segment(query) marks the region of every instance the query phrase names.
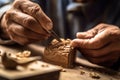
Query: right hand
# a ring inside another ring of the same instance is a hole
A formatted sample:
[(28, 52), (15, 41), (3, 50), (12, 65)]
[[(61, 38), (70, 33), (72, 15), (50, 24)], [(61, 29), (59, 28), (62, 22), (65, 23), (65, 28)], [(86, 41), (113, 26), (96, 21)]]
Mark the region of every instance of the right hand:
[(30, 1), (31, 0), (15, 0), (12, 5), (11, 9), (6, 12), (3, 17), (1, 21), (1, 26), (3, 30), (4, 34), (8, 35), (7, 36), (7, 38), (9, 38), (14, 41), (22, 45), (34, 42), (44, 40), (48, 38), (51, 35), (47, 33), (43, 28), (43, 27), (48, 30), (51, 30), (53, 26), (52, 22), (45, 14), (42, 10), (40, 6), (39, 5), (35, 3)]
[(76, 47), (80, 50), (80, 51), (90, 62), (100, 65), (108, 67), (112, 67), (120, 58), (120, 28), (118, 26), (114, 25), (101, 23), (102, 24), (99, 24), (93, 28), (85, 32), (80, 32), (76, 34), (77, 38), (72, 41), (71, 46)]

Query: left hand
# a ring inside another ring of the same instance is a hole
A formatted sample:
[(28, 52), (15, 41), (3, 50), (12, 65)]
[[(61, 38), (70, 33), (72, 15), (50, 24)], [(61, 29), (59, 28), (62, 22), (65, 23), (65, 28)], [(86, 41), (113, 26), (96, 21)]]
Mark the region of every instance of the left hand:
[(93, 63), (105, 66), (109, 66), (109, 67), (113, 65), (120, 57), (120, 28), (116, 26), (112, 25), (104, 24), (100, 24), (98, 25), (94, 28), (90, 30), (89, 30), (86, 32), (78, 32), (76, 36), (77, 36), (77, 39), (74, 39), (71, 44), (71, 46), (76, 47), (78, 47), (82, 53), (87, 59)]
[(3, 16), (1, 20), (1, 24), (0, 25), (2, 26), (0, 26), (2, 30), (2, 34), (5, 36), (2, 36), (4, 40), (5, 39), (11, 39), (13, 41), (22, 45), (30, 44), (31, 43), (40, 41), (48, 39), (50, 36), (50, 34), (43, 29), (45, 28), (47, 30), (51, 30), (53, 26), (53, 24), (50, 18), (46, 15), (38, 4), (33, 2), (30, 0), (14, 0), (13, 4), (12, 2), (11, 8), (7, 11), (6, 12)]

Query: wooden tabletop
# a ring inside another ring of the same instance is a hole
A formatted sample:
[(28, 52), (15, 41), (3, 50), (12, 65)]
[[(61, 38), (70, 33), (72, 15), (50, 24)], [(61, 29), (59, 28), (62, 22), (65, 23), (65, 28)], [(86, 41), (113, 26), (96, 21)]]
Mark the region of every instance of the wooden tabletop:
[[(60, 73), (59, 80), (120, 80), (120, 72), (118, 71), (116, 71), (106, 68), (93, 64), (84, 59), (80, 58), (76, 58), (76, 67), (71, 69), (68, 69), (62, 68), (62, 71)], [(16, 45), (6, 46), (0, 45), (0, 49), (4, 51), (11, 52), (15, 53), (18, 52), (25, 50), (29, 50), (34, 54), (32, 55), (37, 55), (42, 56), (42, 54), (44, 50), (44, 48), (40, 46), (35, 44), (30, 44), (32, 45), (24, 46)]]

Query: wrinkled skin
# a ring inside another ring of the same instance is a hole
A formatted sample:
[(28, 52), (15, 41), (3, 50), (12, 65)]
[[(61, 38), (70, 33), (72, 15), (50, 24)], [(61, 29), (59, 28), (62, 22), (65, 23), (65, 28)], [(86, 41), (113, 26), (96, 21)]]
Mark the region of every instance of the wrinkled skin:
[(98, 25), (92, 29), (85, 32), (78, 32), (76, 35), (77, 38), (72, 41), (71, 46), (73, 46), (79, 48), (80, 52), (90, 61), (93, 63), (109, 67), (113, 65), (120, 57), (120, 28), (116, 26), (112, 25), (104, 24), (100, 24)]
[(9, 38), (14, 41), (22, 45), (23, 45), (34, 42), (44, 40), (48, 38), (51, 35), (47, 33), (43, 28), (48, 29), (46, 30), (51, 30), (52, 28), (52, 24), (53, 26), (52, 22), (45, 14), (42, 10), (40, 6), (39, 5), (28, 0), (15, 0), (10, 10), (7, 11), (4, 15), (1, 22), (1, 25), (3, 29), (4, 34), (5, 34), (7, 39)]

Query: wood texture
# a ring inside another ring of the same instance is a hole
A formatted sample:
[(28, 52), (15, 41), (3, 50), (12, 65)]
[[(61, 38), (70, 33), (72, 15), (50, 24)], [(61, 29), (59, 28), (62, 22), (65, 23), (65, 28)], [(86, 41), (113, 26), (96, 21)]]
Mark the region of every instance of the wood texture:
[[(45, 73), (40, 73), (42, 72), (38, 70), (36, 71), (30, 71), (26, 72), (28, 71), (23, 72), (17, 71), (10, 71), (0, 68), (0, 76), (1, 76), (0, 80), (7, 80), (2, 77), (6, 78), (10, 77), (12, 79), (16, 78), (18, 80), (18, 78), (21, 79), (18, 77), (22, 77), (22, 80), (57, 80), (58, 76), (59, 78), (59, 80), (120, 80), (120, 72), (118, 71), (114, 71), (110, 69), (99, 66), (91, 63), (86, 60), (81, 58), (77, 58), (76, 61), (76, 67), (71, 69), (67, 69), (63, 68), (64, 69), (60, 72), (60, 76), (59, 73), (59, 69), (57, 68), (56, 70), (56, 67), (52, 67), (52, 68), (45, 71), (42, 71)], [(33, 45), (30, 45), (25, 47), (16, 45), (14, 46), (2, 46), (1, 44), (0, 49), (10, 52), (14, 52), (14, 53), (19, 51), (28, 50), (32, 51), (33, 55), (42, 55), (42, 53), (44, 49), (40, 46), (32, 44)], [(91, 72), (92, 74), (93, 72), (99, 75), (100, 77), (99, 79), (95, 79), (90, 76)], [(49, 77), (54, 75), (56, 74), (57, 75), (53, 77)], [(14, 78), (13, 74), (17, 74), (16, 75)], [(5, 74), (8, 74), (8, 76), (3, 75)], [(27, 76), (24, 75), (27, 74)]]

